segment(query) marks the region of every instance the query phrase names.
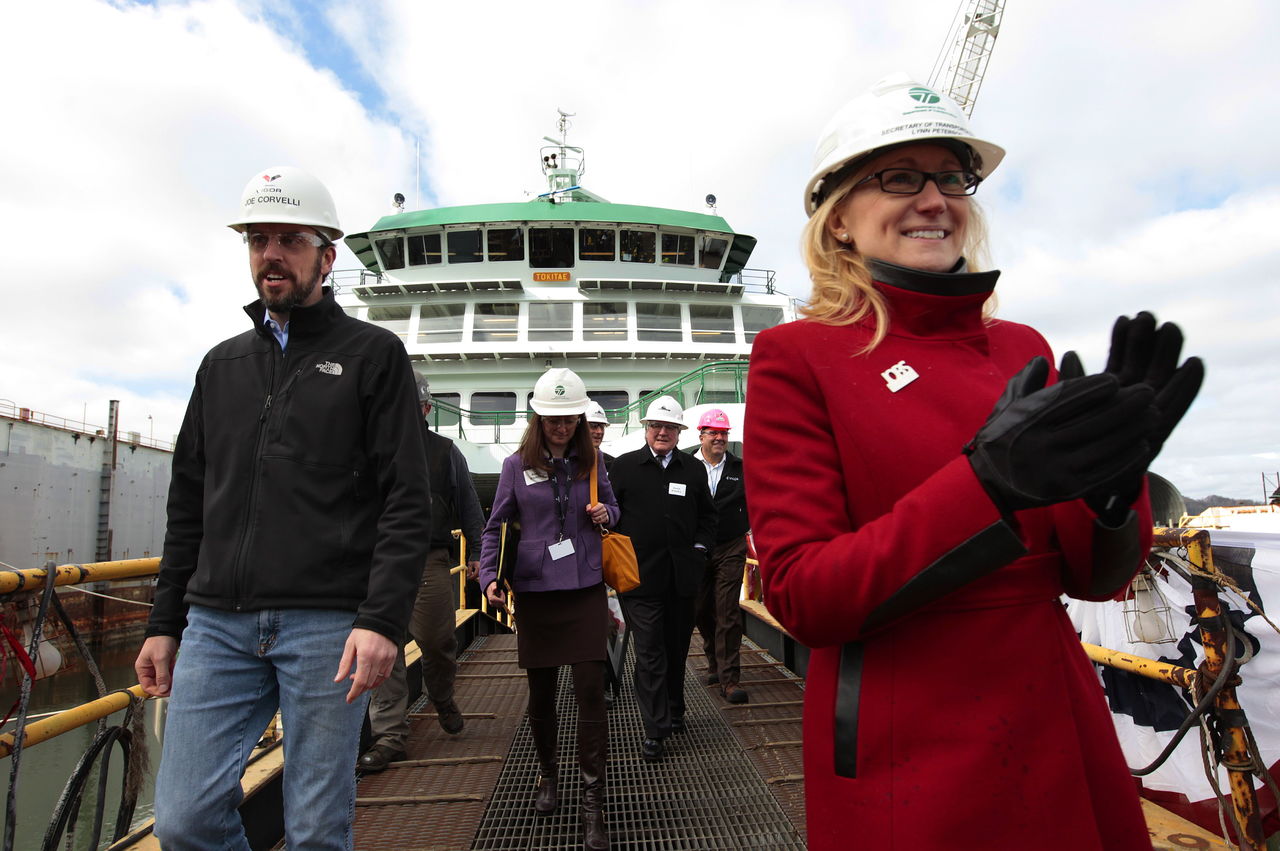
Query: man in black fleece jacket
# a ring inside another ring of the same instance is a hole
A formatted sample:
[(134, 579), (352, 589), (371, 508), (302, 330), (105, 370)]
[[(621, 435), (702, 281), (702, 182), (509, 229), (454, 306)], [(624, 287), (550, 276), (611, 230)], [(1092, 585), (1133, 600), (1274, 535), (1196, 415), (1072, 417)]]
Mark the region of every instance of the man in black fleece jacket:
[(141, 685), (153, 696), (171, 695), (157, 785), (155, 834), (165, 848), (248, 848), (238, 813), (241, 777), (253, 746), (278, 708), (283, 716), (286, 755), (284, 801), (287, 845), (299, 848), (349, 848), (355, 788), (353, 770), (368, 690), (385, 680), (397, 655), (430, 539), (430, 497), (413, 376), (403, 345), (394, 334), (347, 316), (323, 282), (335, 259), (333, 241), (342, 237), (330, 194), (316, 178), (295, 168), (277, 167), (253, 177), (244, 191), (240, 215), (230, 226), (243, 234), (259, 299), (245, 307), (254, 328), (213, 347), (201, 364), (175, 449), (163, 556), (146, 640), (135, 664)]

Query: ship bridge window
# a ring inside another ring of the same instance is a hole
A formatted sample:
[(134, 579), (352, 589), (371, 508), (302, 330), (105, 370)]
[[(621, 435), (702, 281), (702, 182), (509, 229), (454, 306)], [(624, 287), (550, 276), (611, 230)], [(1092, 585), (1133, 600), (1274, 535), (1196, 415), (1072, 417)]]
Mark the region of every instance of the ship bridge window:
[(462, 329), (465, 306), (461, 304), (447, 304), (423, 303), (420, 307), (420, 315), (417, 342), (421, 344), (446, 343), (460, 342), (462, 338)]
[(700, 268), (719, 269), (728, 246), (728, 240), (714, 237), (703, 237), (699, 260)]
[(471, 397), (471, 412), (470, 419), (473, 425), (502, 425), (515, 423), (516, 394), (512, 392), (474, 392)]
[(441, 243), (441, 237), (440, 233), (410, 235), (408, 239), (408, 249), (409, 265), (413, 266), (438, 264), (442, 262)]
[(779, 324), (783, 321), (783, 309), (776, 307), (743, 305), (742, 310), (745, 341), (749, 343), (753, 341), (757, 333), (761, 331)]
[(681, 321), (681, 310), (679, 304), (667, 302), (651, 303), (638, 303), (636, 304), (637, 338), (642, 341), (678, 341), (682, 340)]
[(624, 341), (627, 336), (627, 304), (623, 302), (585, 302), (583, 306), (583, 340), (603, 340)]
[(533, 302), (528, 307), (529, 340), (537, 341), (571, 340), (573, 336), (573, 303)]
[(584, 227), (579, 229), (579, 259), (586, 261), (615, 261), (615, 249), (616, 233), (613, 229), (591, 228)]
[(448, 427), (460, 425), (460, 415), (452, 409), (443, 407), (443, 405), (449, 405), (456, 409), (461, 407), (461, 395), (457, 393), (432, 393), (433, 400), (438, 404), (433, 406), (433, 410), (429, 418), (430, 423), (437, 427)]
[(385, 307), (370, 307), (368, 313), (368, 321), (387, 329), (397, 334), (401, 341), (405, 339), (408, 332), (412, 306), (387, 306)]
[(733, 309), (727, 305), (689, 305), (690, 324), (693, 343), (734, 343), (735, 339)]
[(624, 230), (620, 231), (620, 241), (621, 257), (624, 262), (651, 263), (655, 262), (656, 242), (656, 233), (649, 231)]
[(399, 237), (375, 239), (375, 240), (383, 271), (401, 269), (405, 266), (405, 256), (403, 239)]
[(530, 266), (534, 268), (570, 268), (574, 266), (573, 228), (555, 227), (530, 227), (529, 232), (529, 244)]
[(482, 262), (483, 258), (481, 247), (481, 232), (477, 230), (458, 230), (446, 232), (449, 264)]
[(589, 391), (588, 395), (591, 400), (599, 404), (605, 410), (610, 423), (624, 423), (627, 419), (626, 412), (618, 413), (617, 409), (625, 408), (629, 401), (628, 393), (624, 390), (609, 390), (605, 391)]
[(500, 341), (511, 342), (516, 339), (519, 308), (518, 303), (491, 303), (475, 305), (473, 340), (478, 341)]
[(694, 240), (692, 235), (662, 233), (662, 264), (686, 265), (690, 266), (694, 265)]
[(523, 233), (522, 228), (492, 228), (486, 231), (488, 255), (490, 261), (520, 261), (525, 259)]

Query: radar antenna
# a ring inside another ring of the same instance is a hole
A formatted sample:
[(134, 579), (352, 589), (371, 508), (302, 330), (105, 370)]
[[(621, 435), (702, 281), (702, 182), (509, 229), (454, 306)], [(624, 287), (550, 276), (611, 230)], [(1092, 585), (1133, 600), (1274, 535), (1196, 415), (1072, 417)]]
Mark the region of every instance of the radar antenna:
[(960, 5), (929, 79), (929, 86), (950, 96), (967, 115), (971, 116), (1000, 28), (1004, 7), (1004, 0), (964, 0)]

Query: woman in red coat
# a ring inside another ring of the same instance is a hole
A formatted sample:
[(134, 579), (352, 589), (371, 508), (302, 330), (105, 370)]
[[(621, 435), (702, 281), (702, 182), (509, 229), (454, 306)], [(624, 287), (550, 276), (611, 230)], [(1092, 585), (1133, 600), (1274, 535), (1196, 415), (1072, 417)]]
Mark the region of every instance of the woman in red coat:
[(1131, 849), (1151, 847), (1133, 783), (1127, 771), (1096, 676), (1062, 608), (1061, 593), (1102, 600), (1123, 589), (1151, 543), (1144, 470), (1195, 394), (1202, 373), (1195, 358), (1176, 369), (1182, 336), (1146, 313), (1117, 321), (1107, 371), (1088, 377), (1070, 352), (1056, 376), (1047, 342), (1030, 327), (993, 319), (986, 313), (998, 272), (977, 272), (966, 259), (982, 254), (982, 226), (970, 195), (1003, 157), (1003, 150), (973, 136), (961, 111), (948, 99), (902, 76), (885, 80), (837, 113), (817, 149), (817, 169), (806, 190), (805, 254), (814, 284), (806, 318), (759, 334), (752, 353), (744, 444), (748, 498), (769, 609), (796, 638), (812, 648), (807, 676), (804, 736), (809, 848), (814, 849)]

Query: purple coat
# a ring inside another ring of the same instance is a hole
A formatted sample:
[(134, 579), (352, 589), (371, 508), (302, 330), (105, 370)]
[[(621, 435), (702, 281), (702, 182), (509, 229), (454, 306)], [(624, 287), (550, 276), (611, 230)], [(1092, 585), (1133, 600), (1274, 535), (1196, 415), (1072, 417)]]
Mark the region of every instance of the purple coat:
[[(519, 455), (512, 455), (504, 460), (490, 517), (483, 533), (479, 578), (480, 588), (485, 589), (496, 579), (499, 531), (503, 520), (518, 520), (522, 526), (515, 569), (510, 579), (514, 592), (582, 589), (602, 583), (600, 535), (585, 510), (591, 496), (587, 479), (571, 480), (563, 537), (573, 542), (574, 554), (553, 560), (547, 548), (559, 538), (560, 525), (550, 480), (538, 471), (524, 471)], [(610, 528), (618, 522), (620, 512), (601, 457), (597, 454), (596, 470), (599, 501), (608, 509)], [(570, 476), (578, 469), (576, 456), (569, 457)]]

